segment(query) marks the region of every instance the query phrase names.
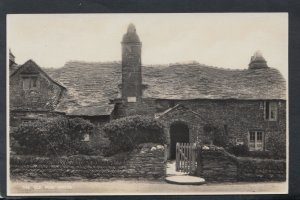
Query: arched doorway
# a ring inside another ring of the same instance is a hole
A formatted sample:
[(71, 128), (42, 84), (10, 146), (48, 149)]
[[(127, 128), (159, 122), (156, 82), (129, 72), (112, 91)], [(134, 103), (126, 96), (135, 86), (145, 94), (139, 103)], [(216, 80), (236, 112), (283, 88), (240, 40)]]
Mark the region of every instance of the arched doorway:
[(171, 160), (176, 158), (176, 144), (177, 142), (182, 143), (188, 143), (189, 141), (189, 129), (187, 125), (181, 122), (176, 122), (172, 124), (170, 128), (170, 157), (169, 157)]

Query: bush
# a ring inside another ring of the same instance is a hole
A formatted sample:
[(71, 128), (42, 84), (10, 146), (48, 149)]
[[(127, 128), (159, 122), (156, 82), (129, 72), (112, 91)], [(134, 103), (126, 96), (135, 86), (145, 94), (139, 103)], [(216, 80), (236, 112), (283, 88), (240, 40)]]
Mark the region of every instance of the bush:
[(249, 151), (249, 149), (247, 145), (232, 145), (227, 149), (228, 151), (229, 152), (235, 155), (235, 156), (244, 157), (261, 158), (271, 158), (271, 156), (269, 152), (267, 151)]
[(224, 147), (226, 146), (228, 142), (228, 138), (227, 137), (224, 133), (224, 131), (220, 128), (214, 125), (210, 124), (206, 124), (203, 128), (204, 132), (204, 141), (203, 139), (204, 144), (212, 144), (220, 147)]
[(267, 159), (271, 158), (270, 152), (266, 151), (249, 151), (248, 154), (249, 157), (260, 158), (269, 158)]
[(104, 132), (101, 127), (96, 127), (94, 130), (94, 132), (90, 138), (91, 138), (89, 144), (91, 149), (92, 147), (93, 151), (93, 154), (96, 155), (101, 155), (105, 154), (105, 153), (107, 149), (110, 145), (110, 141), (109, 139)]
[(76, 118), (70, 119), (63, 117), (54, 117), (56, 118), (44, 119), (40, 119), (35, 121), (22, 123), (15, 132), (12, 133), (12, 138), (18, 142), (19, 147), (15, 149), (17, 154), (28, 154), (32, 155), (53, 156), (69, 155), (80, 154), (86, 154), (90, 152), (88, 145), (83, 140), (85, 134), (89, 134), (93, 130), (93, 126), (90, 122), (80, 118)]
[(286, 157), (286, 135), (278, 132), (279, 133), (272, 133), (269, 138), (267, 142), (268, 142), (267, 147), (268, 145), (268, 150), (270, 151), (272, 158), (277, 159), (285, 159)]
[(111, 121), (111, 122), (105, 125), (103, 129), (110, 140), (111, 144), (106, 154), (112, 154), (123, 151), (128, 151), (134, 149), (138, 144), (145, 143), (150, 143), (150, 142), (162, 144), (166, 143), (165, 136), (163, 132), (163, 126), (157, 121), (154, 118), (142, 116), (131, 116), (127, 117)]
[(236, 156), (248, 156), (249, 154), (249, 150), (247, 145), (233, 145), (229, 147), (228, 148), (228, 152), (229, 152), (235, 155)]

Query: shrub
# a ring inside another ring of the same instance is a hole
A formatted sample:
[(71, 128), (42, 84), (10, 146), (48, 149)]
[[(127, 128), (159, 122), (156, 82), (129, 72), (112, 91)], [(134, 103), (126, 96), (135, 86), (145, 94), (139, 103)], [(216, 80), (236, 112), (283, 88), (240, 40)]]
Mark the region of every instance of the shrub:
[(271, 158), (270, 152), (266, 151), (249, 151), (248, 154), (249, 157), (260, 158)]
[(247, 145), (233, 145), (227, 148), (228, 152), (229, 152), (235, 155), (235, 156), (244, 157), (261, 158), (271, 158), (270, 152), (266, 151), (249, 151), (249, 149)]
[(110, 148), (108, 150), (107, 154), (111, 154), (122, 151), (128, 151), (134, 149), (138, 144), (145, 143), (150, 143), (150, 142), (162, 144), (166, 142), (165, 136), (163, 132), (163, 126), (157, 121), (154, 118), (142, 116), (132, 116), (128, 117), (122, 118), (114, 120), (109, 123), (105, 125), (103, 129), (109, 138), (111, 142)]
[(233, 145), (229, 147), (228, 148), (228, 152), (229, 152), (235, 155), (236, 156), (248, 156), (249, 154), (249, 150), (247, 145)]
[(63, 117), (56, 117), (54, 118), (44, 119), (40, 119), (35, 121), (22, 123), (15, 132), (12, 133), (12, 138), (17, 141), (20, 147), (16, 149), (18, 154), (29, 154), (33, 155), (54, 156), (68, 155), (79, 154), (85, 154), (89, 152), (88, 145), (86, 142), (82, 141), (84, 137), (84, 134), (92, 132), (93, 126), (90, 122), (80, 118), (76, 118), (70, 119)]
[(267, 147), (268, 145), (268, 150), (270, 151), (272, 158), (277, 159), (285, 159), (286, 157), (286, 135), (278, 132), (274, 133), (272, 133), (269, 138), (267, 142), (268, 142)]
[(207, 124), (203, 127), (204, 133), (204, 137), (203, 141), (205, 144), (209, 144), (212, 143), (212, 144), (217, 146), (224, 147), (226, 146), (228, 142), (228, 138), (227, 137), (222, 130), (218, 127), (211, 124)]
[(109, 139), (104, 132), (101, 127), (96, 127), (91, 137), (89, 144), (90, 146), (93, 150), (93, 154), (96, 155), (104, 155), (107, 150), (107, 149), (110, 145), (110, 141)]

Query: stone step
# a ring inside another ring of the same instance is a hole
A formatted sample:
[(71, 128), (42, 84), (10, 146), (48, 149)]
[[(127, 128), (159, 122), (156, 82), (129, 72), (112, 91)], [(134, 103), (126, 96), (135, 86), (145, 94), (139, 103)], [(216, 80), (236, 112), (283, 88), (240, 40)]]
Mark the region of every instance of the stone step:
[(165, 180), (167, 183), (183, 185), (200, 185), (205, 183), (205, 179), (204, 179), (200, 177), (186, 175), (183, 175), (179, 176), (169, 176), (165, 178)]

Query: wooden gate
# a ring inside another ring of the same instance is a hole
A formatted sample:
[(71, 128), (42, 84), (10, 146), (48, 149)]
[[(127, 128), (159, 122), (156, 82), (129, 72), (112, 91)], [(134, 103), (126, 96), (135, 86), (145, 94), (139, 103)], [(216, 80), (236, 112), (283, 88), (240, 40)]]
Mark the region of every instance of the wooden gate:
[(196, 159), (198, 155), (198, 149), (196, 143), (177, 143), (176, 146), (176, 171), (179, 171), (191, 174), (195, 172), (197, 165), (197, 161)]

